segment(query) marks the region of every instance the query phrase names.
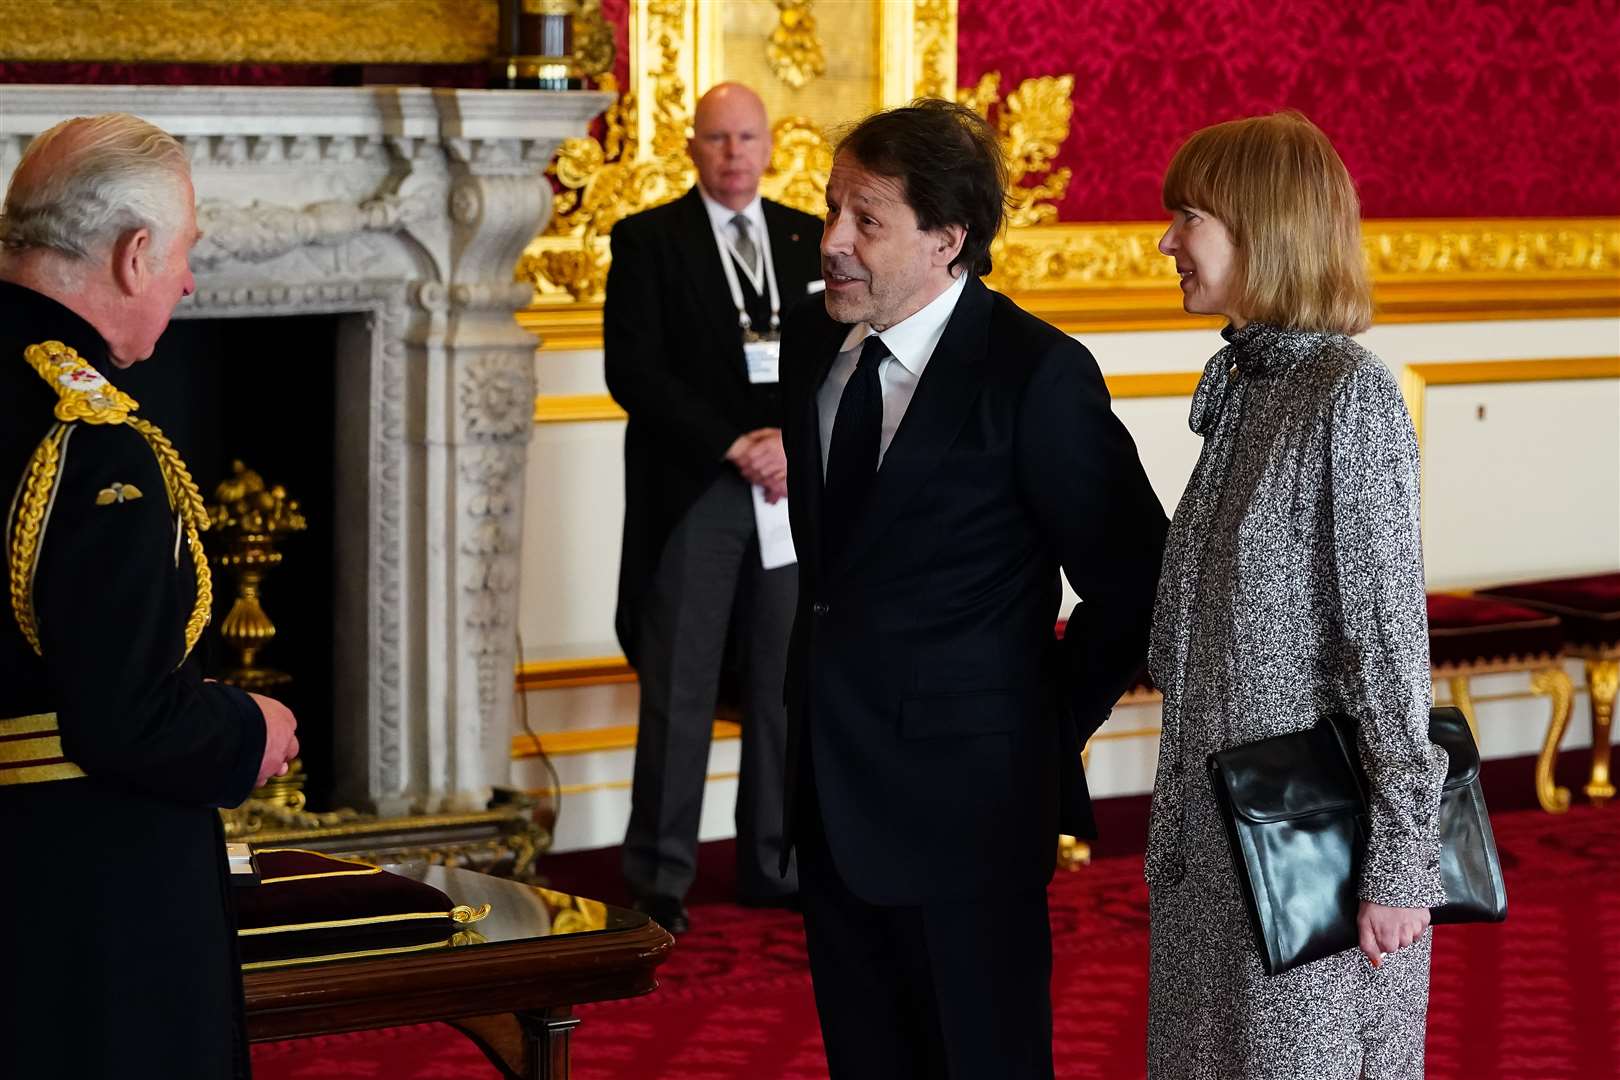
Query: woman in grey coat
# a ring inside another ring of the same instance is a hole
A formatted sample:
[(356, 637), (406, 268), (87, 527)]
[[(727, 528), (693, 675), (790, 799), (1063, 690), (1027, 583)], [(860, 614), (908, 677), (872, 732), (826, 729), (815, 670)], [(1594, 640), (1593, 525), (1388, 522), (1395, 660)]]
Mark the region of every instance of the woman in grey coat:
[[(1191, 427), (1204, 438), (1202, 453), (1171, 525), (1157, 600), (1150, 664), (1165, 701), (1146, 862), (1152, 920), (1148, 1060), (1153, 1080), (1411, 1079), (1422, 1076), (1431, 941), (1428, 908), (1441, 902), (1437, 811), (1447, 757), (1426, 738), (1431, 694), (1419, 525), (1419, 463), (1415, 437), (1395, 380), (1378, 358), (1350, 339), (1369, 325), (1371, 304), (1353, 182), (1324, 134), (1295, 112), (1224, 123), (1197, 133), (1179, 151), (1164, 182), (1164, 202), (1174, 215), (1159, 249), (1176, 260), (1186, 311), (1227, 317), (1226, 346), (1209, 361), (1192, 401)], [(1335, 711), (1354, 716), (1370, 789), (1370, 837), (1359, 884), (1361, 945), (1274, 977), (1266, 976), (1245, 910), (1205, 762), (1212, 751), (1307, 728)]]

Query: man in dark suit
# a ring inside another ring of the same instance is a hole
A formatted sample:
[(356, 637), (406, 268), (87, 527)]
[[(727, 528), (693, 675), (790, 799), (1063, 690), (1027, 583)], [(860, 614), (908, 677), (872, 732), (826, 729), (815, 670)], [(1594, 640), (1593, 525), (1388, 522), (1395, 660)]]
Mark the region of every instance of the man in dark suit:
[[(1143, 662), (1166, 521), (1089, 351), (980, 283), (1002, 216), (1005, 171), (994, 135), (973, 111), (940, 100), (870, 116), (840, 141), (831, 175), (821, 250), (826, 304), (805, 304), (784, 331), (785, 447), (801, 588), (788, 666), (790, 843), (797, 849), (808, 949), (832, 1077), (1051, 1077), (1050, 943), (1046, 899), (1059, 834), (1095, 835), (1079, 753)], [(1061, 567), (1081, 599), (1057, 641)]]
[(134, 116), (115, 114), (65, 121), (34, 139), (17, 165), (0, 219), (0, 484), (15, 492), (5, 524), (11, 600), (0, 619), (0, 861), (8, 870), (0, 896), (0, 924), (10, 927), (0, 985), (0, 1073), (10, 1077), (221, 1079), (249, 1072), (220, 806), (235, 806), (298, 752), (294, 717), (280, 702), (203, 679), (194, 648), (210, 614), (210, 578), (200, 542), (201, 497), (175, 449), (115, 384), (119, 371), (150, 355), (177, 302), (194, 287), (187, 256), (198, 235), (187, 151), (172, 137)]
[(738, 656), (743, 726), (736, 813), (737, 890), (744, 902), (787, 903), (797, 890), (793, 874), (779, 878), (786, 727), (781, 691), (797, 583), (796, 565), (764, 566), (756, 522), (756, 498), (780, 513), (786, 505), (776, 348), (781, 320), (819, 277), (818, 219), (759, 197), (758, 184), (770, 158), (771, 138), (763, 103), (748, 87), (722, 83), (699, 100), (689, 147), (699, 181), (683, 198), (622, 220), (614, 229), (604, 317), (606, 380), (613, 397), (628, 413), (625, 447), (625, 518), (616, 626), (622, 646), (638, 673), (641, 694), (631, 813), (623, 851), (623, 871), (636, 905), (676, 933), (688, 925), (683, 900), (695, 876), (699, 822), (722, 665), (730, 638)]

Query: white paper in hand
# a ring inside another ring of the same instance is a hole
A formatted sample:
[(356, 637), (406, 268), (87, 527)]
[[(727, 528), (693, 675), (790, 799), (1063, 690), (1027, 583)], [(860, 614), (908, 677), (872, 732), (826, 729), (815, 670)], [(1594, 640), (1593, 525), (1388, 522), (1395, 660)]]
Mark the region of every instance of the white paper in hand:
[(782, 498), (773, 504), (766, 501), (764, 487), (753, 484), (752, 492), (760, 554), (763, 568), (769, 570), (792, 564), (797, 561), (790, 526), (787, 497)]

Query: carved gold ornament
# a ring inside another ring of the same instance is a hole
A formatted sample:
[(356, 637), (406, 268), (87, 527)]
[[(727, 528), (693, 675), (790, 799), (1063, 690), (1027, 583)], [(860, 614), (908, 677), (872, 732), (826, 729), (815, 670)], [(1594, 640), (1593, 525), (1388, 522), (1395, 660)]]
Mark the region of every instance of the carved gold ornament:
[(1008, 227), (1017, 228), (1056, 221), (1056, 205), (1066, 194), (1072, 171), (1066, 167), (1053, 171), (1052, 163), (1071, 131), (1073, 75), (1025, 79), (1004, 101), (999, 97), (1000, 72), (990, 72), (982, 76), (975, 88), (958, 90), (957, 99), (990, 120), (992, 112), (1009, 170)]
[(779, 11), (779, 21), (769, 37), (766, 47), (767, 62), (773, 74), (789, 86), (800, 89), (826, 72), (826, 59), (824, 47), (816, 32), (816, 23), (812, 8), (813, 0), (775, 0)]
[(918, 62), (913, 94), (919, 97), (949, 98), (956, 89), (957, 17), (957, 0), (916, 0), (913, 13), (913, 50)]
[(583, 0), (573, 22), (575, 60), (582, 74), (595, 78), (611, 72), (616, 56), (613, 32), (602, 11), (602, 0)]

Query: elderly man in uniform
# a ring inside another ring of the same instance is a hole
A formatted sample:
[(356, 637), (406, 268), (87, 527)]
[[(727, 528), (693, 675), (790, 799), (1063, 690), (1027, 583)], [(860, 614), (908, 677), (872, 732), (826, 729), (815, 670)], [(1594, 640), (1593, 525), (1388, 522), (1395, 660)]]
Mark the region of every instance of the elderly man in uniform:
[(297, 753), (294, 718), (285, 705), (203, 679), (193, 648), (210, 615), (210, 573), (197, 535), (204, 526), (199, 492), (175, 449), (108, 377), (151, 354), (177, 303), (195, 287), (187, 261), (198, 234), (187, 156), (177, 140), (136, 117), (114, 114), (66, 121), (35, 138), (13, 175), (0, 220), (0, 463), (10, 508), (5, 531), (10, 605), (0, 618), (0, 859), (8, 869), (0, 900), (0, 923), (9, 929), (0, 1001), (0, 1072), (17, 1077), (221, 1078), (248, 1074), (241, 987), (218, 807), (235, 805)]

